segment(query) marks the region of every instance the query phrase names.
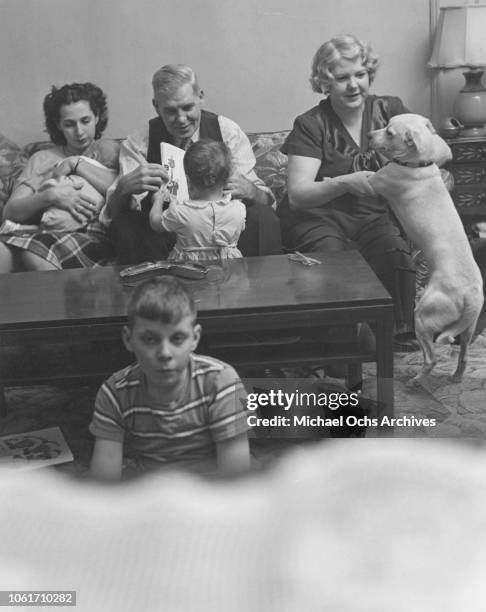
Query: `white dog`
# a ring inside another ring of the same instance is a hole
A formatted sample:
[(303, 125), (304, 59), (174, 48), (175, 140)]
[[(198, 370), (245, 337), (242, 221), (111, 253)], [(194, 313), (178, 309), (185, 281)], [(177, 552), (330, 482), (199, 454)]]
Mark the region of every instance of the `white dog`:
[(372, 176), (370, 182), (375, 191), (386, 199), (405, 231), (416, 247), (422, 250), (430, 271), (429, 282), (415, 310), (415, 332), (424, 354), (424, 365), (421, 373), (415, 377), (414, 381), (421, 381), (435, 366), (434, 339), (439, 343), (453, 342), (455, 336), (460, 335), (460, 350), (457, 368), (451, 378), (454, 383), (460, 381), (467, 363), (467, 352), (483, 303), (483, 291), (481, 274), (474, 260), (471, 249), (462, 224), (453, 202), (442, 180), (438, 166), (452, 157), (449, 147), (436, 133), (430, 121), (424, 117), (413, 114), (402, 114), (392, 118), (386, 128), (370, 132), (370, 145), (392, 161)]

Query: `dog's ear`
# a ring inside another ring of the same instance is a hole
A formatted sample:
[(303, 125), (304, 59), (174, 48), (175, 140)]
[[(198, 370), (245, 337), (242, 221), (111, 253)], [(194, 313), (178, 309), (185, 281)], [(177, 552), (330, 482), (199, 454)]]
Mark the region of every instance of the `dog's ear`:
[(430, 157), (433, 147), (432, 142), (433, 136), (429, 129), (424, 125), (417, 128), (408, 129), (406, 135), (407, 139), (406, 141), (408, 146), (413, 146), (415, 147), (421, 161), (430, 161), (428, 158)]
[(432, 162), (441, 165), (452, 158), (451, 150), (447, 144), (436, 132), (431, 130), (428, 125), (420, 129), (412, 129), (407, 131), (407, 144), (410, 146), (415, 146), (420, 161)]
[(437, 132), (435, 129), (435, 128), (430, 120), (427, 120), (426, 122), (426, 126), (433, 135), (437, 134)]
[(405, 144), (409, 147), (413, 147), (417, 148), (416, 139), (417, 141), (418, 136), (418, 132), (408, 129), (405, 132), (404, 137), (403, 139)]

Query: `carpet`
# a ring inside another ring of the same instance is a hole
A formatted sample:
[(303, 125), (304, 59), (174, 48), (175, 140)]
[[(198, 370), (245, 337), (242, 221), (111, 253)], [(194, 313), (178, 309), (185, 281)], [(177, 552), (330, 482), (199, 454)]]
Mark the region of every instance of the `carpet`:
[[(486, 332), (482, 332), (471, 346), (468, 366), (463, 381), (459, 384), (451, 384), (447, 377), (454, 370), (457, 359), (458, 346), (437, 346), (438, 363), (427, 386), (410, 391), (405, 385), (422, 365), (422, 353), (395, 353), (394, 358), (395, 417), (410, 419), (395, 428), (395, 437), (412, 437), (472, 439), (482, 441), (486, 436)], [(74, 456), (74, 462), (56, 467), (77, 476), (87, 471), (94, 441), (88, 429), (98, 385), (94, 383), (63, 386), (12, 387), (6, 390), (7, 415), (0, 419), (0, 435), (25, 432), (59, 425)], [(364, 364), (363, 369), (364, 379), (363, 396), (376, 399), (376, 384), (374, 364)], [(260, 451), (266, 460), (276, 457), (296, 442), (286, 444), (281, 441), (275, 441), (269, 445), (262, 445)], [(416, 424), (425, 418), (434, 419), (437, 424), (433, 427)], [(408, 422), (415, 418), (414, 425)]]

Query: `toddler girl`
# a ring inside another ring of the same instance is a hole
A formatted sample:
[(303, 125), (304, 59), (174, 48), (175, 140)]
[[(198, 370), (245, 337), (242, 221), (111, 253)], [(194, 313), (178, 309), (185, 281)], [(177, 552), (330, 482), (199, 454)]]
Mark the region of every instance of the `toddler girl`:
[(226, 184), (231, 172), (231, 153), (223, 143), (206, 139), (202, 139), (189, 147), (184, 156), (184, 169), (187, 177), (189, 200), (179, 201), (172, 197), (168, 209), (163, 210), (167, 190), (161, 190), (154, 199), (154, 203), (150, 214), (150, 223), (153, 231), (167, 231), (176, 233), (176, 243), (169, 256), (169, 260), (193, 260), (221, 259), (243, 257), (236, 244), (245, 225), (246, 209), (241, 201), (231, 199), (231, 193), (224, 193)]

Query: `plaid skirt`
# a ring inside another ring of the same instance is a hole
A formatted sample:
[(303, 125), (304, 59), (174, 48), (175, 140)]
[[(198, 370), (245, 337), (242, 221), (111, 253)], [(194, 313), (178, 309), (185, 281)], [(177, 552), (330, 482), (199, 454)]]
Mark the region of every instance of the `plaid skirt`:
[(59, 269), (83, 268), (107, 265), (114, 262), (115, 258), (114, 248), (102, 226), (98, 224), (91, 224), (85, 231), (69, 232), (38, 230), (17, 229), (7, 233), (0, 233), (0, 242), (10, 246), (29, 251), (40, 257)]

